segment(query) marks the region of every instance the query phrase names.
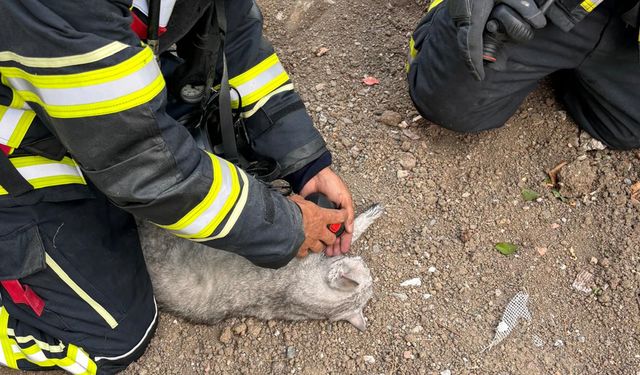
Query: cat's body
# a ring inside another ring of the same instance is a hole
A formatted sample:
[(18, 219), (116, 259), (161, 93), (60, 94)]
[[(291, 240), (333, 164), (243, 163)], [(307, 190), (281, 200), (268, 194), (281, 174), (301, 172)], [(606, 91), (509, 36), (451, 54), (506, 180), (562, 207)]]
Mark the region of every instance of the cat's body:
[[(366, 328), (362, 312), (363, 308), (372, 295), (372, 281), (369, 270), (360, 257), (327, 257), (321, 254), (312, 254), (304, 258), (295, 258), (286, 266), (276, 270), (257, 267), (243, 257), (227, 252), (213, 249), (197, 243), (175, 237), (148, 223), (139, 223), (141, 243), (158, 302), (166, 309), (194, 321), (212, 323), (231, 316), (252, 316), (262, 319), (278, 319), (293, 320), (314, 319), (347, 320), (360, 329)], [(379, 206), (375, 206), (356, 218), (354, 240), (383, 212)]]

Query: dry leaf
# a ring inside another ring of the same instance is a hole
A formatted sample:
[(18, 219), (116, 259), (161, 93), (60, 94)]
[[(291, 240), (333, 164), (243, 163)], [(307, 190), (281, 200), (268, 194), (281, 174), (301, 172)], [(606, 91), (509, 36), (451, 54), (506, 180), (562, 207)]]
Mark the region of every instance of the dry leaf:
[(549, 186), (552, 187), (556, 187), (558, 182), (557, 176), (560, 171), (564, 166), (568, 164), (568, 163), (563, 161), (552, 169), (548, 171), (547, 172), (551, 181), (550, 180)]
[(372, 76), (365, 76), (362, 81), (365, 85), (370, 86), (376, 85), (380, 83), (378, 79)]

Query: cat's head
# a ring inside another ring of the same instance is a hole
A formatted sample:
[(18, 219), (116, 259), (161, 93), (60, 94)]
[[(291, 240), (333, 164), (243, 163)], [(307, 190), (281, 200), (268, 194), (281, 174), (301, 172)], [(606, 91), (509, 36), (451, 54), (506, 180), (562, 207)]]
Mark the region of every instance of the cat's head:
[(361, 257), (327, 257), (321, 254), (312, 254), (301, 260), (302, 264), (299, 283), (296, 288), (297, 302), (303, 302), (308, 314), (307, 318), (326, 319), (333, 321), (348, 321), (361, 331), (366, 330), (366, 323), (363, 313), (363, 309), (373, 294), (373, 281), (369, 269)]

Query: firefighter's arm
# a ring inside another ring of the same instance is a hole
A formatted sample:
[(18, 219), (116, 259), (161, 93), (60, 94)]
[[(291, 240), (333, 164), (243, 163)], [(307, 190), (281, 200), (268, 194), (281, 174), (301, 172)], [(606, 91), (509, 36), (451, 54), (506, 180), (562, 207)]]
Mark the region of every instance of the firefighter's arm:
[(301, 213), (296, 204), (274, 193), (228, 162), (198, 149), (187, 131), (165, 113), (165, 84), (155, 59), (148, 47), (143, 47), (129, 29), (130, 19), (126, 3), (96, 0), (91, 7), (74, 9), (61, 3), (25, 2), (16, 0), (0, 3), (0, 13), (5, 15), (0, 30), (0, 35), (13, 35), (0, 41), (0, 51), (9, 51), (0, 64), (0, 73), (5, 84), (13, 89), (15, 99), (33, 108), (81, 166), (85, 176), (118, 206), (140, 217), (145, 218), (180, 236), (244, 255), (262, 265), (282, 265), (295, 256), (304, 239)]

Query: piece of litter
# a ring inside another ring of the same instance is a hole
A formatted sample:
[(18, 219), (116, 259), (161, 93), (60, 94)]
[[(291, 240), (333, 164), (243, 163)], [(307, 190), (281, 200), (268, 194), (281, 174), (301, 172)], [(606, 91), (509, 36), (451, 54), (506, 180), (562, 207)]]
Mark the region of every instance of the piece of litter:
[(501, 333), (505, 332), (509, 329), (509, 325), (506, 322), (502, 321), (497, 325), (496, 331), (497, 333)]
[(507, 305), (503, 313), (502, 318), (496, 329), (496, 333), (492, 341), (481, 351), (483, 352), (490, 349), (498, 344), (510, 334), (517, 325), (520, 317), (530, 322), (532, 318), (527, 306), (529, 295), (523, 292), (518, 292), (510, 301)]
[(362, 79), (363, 84), (370, 86), (376, 85), (380, 83), (378, 79), (372, 76), (367, 76)]
[(419, 278), (412, 278), (401, 283), (400, 286), (406, 287), (410, 286), (414, 286), (418, 287), (421, 286), (421, 279)]
[(577, 290), (588, 294), (592, 292), (592, 287), (594, 275), (589, 272), (585, 270), (579, 273), (572, 284), (572, 287)]
[(539, 336), (534, 334), (532, 337), (532, 341), (534, 346), (540, 348), (544, 346), (544, 341)]

